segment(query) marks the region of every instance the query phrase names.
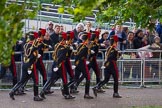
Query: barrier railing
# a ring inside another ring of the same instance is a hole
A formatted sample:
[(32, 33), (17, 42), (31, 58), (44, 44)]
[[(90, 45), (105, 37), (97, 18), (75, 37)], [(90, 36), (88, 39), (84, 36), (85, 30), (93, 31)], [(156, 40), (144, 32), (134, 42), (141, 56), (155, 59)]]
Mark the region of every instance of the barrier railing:
[[(162, 66), (161, 53), (162, 51), (158, 50), (154, 51), (152, 50), (132, 50), (119, 51), (123, 54), (122, 55), (117, 62), (118, 64), (119, 76), (119, 80), (121, 84), (125, 84), (130, 83), (138, 84), (139, 87), (147, 86), (147, 84), (153, 83), (160, 84), (161, 82), (162, 76), (161, 69), (162, 71), (161, 64)], [(43, 60), (47, 72), (47, 76), (49, 77), (51, 73), (53, 59), (52, 61), (52, 52), (54, 51), (47, 51), (49, 52), (45, 52), (44, 55), (48, 56), (48, 60), (44, 58), (44, 62)], [(100, 50), (100, 56), (96, 58), (101, 72), (101, 77), (103, 80), (104, 76), (104, 69), (100, 68), (103, 66), (104, 62), (105, 54), (105, 50)], [(16, 52), (15, 55), (17, 55), (21, 56), (20, 59), (21, 57), (20, 61), (16, 61), (16, 67), (18, 75), (18, 80), (20, 79), (22, 71), (22, 59), (23, 57), (21, 52)], [(12, 80), (12, 76), (9, 71), (10, 70), (7, 70), (6, 75), (3, 79), (1, 79), (0, 85), (11, 85)], [(126, 54), (128, 57), (131, 52), (138, 54), (137, 57), (138, 58), (125, 57)], [(90, 69), (91, 77), (91, 81), (94, 82), (95, 82), (95, 76), (93, 71), (91, 70)], [(152, 53), (153, 56), (151, 57), (143, 57), (147, 55), (146, 53)], [(139, 57), (138, 57), (140, 52), (144, 52), (145, 51), (145, 53), (143, 56)], [(42, 84), (42, 78), (39, 74), (39, 83)], [(155, 53), (159, 56), (155, 58), (154, 58), (154, 53)], [(74, 59), (71, 59), (72, 64), (74, 63)], [(30, 84), (33, 82), (29, 81)], [(112, 82), (112, 79), (109, 81)], [(0, 69), (1, 71), (1, 67)]]

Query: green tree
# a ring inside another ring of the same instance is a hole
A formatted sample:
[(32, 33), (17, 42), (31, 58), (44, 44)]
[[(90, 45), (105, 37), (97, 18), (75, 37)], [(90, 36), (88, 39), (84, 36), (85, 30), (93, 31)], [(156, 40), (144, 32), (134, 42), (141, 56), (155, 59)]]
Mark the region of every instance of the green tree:
[(74, 15), (74, 21), (78, 21), (86, 19), (85, 18), (85, 16), (93, 15), (93, 11), (91, 10), (95, 9), (100, 10), (96, 13), (97, 17), (97, 21), (100, 22), (110, 22), (115, 21), (115, 23), (121, 24), (130, 19), (128, 18), (132, 18), (132, 19), (136, 24), (136, 26), (140, 27), (138, 26), (144, 27), (148, 26), (150, 29), (154, 27), (154, 22), (153, 24), (152, 19), (160, 19), (162, 22), (162, 0), (53, 0), (55, 4), (61, 4), (62, 6), (61, 8), (60, 6), (59, 12), (67, 12)]
[(10, 4), (7, 4), (6, 0), (1, 0), (0, 5), (0, 63), (5, 65), (9, 65), (12, 51), (13, 46), (15, 45), (17, 40), (21, 38), (23, 34), (22, 29), (24, 25), (24, 22), (22, 22), (23, 19), (30, 18), (34, 18), (36, 14), (39, 7), (38, 6), (34, 7), (32, 6), (36, 5), (31, 2), (25, 2), (21, 4), (23, 5), (19, 5), (15, 2), (10, 2)]

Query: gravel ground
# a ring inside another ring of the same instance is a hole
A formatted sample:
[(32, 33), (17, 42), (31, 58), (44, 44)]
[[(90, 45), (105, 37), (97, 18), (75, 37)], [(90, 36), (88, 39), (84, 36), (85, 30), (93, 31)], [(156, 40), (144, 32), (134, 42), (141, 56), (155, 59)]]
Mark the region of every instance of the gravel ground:
[[(57, 89), (53, 90), (56, 91), (52, 94), (45, 97), (48, 99), (46, 99), (41, 102), (37, 102), (33, 101), (33, 94), (32, 90), (30, 90), (26, 92), (28, 94), (21, 96), (15, 96), (16, 100), (12, 100), (10, 99), (8, 93), (10, 92), (7, 90), (3, 91), (2, 89), (0, 92), (0, 108), (162, 108), (162, 89), (160, 88), (138, 88), (130, 89), (121, 87), (119, 90), (120, 94), (123, 98), (119, 99), (112, 98), (113, 91), (112, 88), (106, 89), (104, 89), (106, 92), (102, 94), (98, 94), (98, 97), (93, 99), (94, 100), (88, 100), (83, 98), (84, 92), (84, 88), (79, 88), (79, 94), (75, 95), (73, 95), (77, 97), (73, 100), (65, 100), (61, 94), (61, 91)], [(90, 92), (91, 95), (93, 95), (92, 90)], [(150, 106), (151, 107), (146, 107), (146, 106)], [(152, 107), (152, 106), (156, 106), (157, 107)]]

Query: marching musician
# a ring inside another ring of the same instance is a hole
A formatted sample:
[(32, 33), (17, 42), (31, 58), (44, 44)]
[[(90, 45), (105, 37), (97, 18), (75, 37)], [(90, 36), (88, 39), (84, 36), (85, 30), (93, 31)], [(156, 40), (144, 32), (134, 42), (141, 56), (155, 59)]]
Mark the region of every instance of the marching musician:
[(61, 78), (63, 83), (63, 88), (64, 92), (63, 95), (65, 99), (73, 99), (76, 97), (71, 96), (69, 92), (68, 83), (66, 70), (65, 65), (66, 56), (68, 52), (68, 51), (65, 45), (66, 45), (66, 33), (63, 32), (59, 34), (59, 43), (56, 44), (54, 49), (55, 49), (53, 53), (53, 58), (52, 73), (50, 78), (46, 83), (43, 88), (40, 94), (42, 98), (46, 98), (45, 96), (45, 92), (48, 88), (52, 86), (52, 84), (56, 82), (59, 78)]
[(11, 99), (15, 100), (14, 96), (16, 91), (21, 87), (32, 77), (32, 78), (34, 82), (33, 88), (34, 92), (34, 96), (33, 100), (36, 101), (41, 101), (44, 99), (40, 97), (39, 98), (38, 91), (38, 74), (36, 70), (36, 66), (35, 64), (37, 60), (38, 56), (38, 42), (35, 38), (38, 34), (35, 32), (30, 32), (29, 35), (30, 41), (27, 42), (24, 46), (24, 57), (22, 69), (22, 75), (20, 80), (12, 89), (9, 94)]
[(104, 80), (100, 82), (93, 88), (94, 94), (96, 97), (97, 95), (97, 90), (100, 88), (110, 80), (110, 79), (111, 74), (114, 80), (114, 90), (113, 97), (116, 98), (121, 98), (121, 97), (118, 92), (118, 77), (119, 77), (118, 73), (119, 75), (118, 71), (117, 64), (116, 62), (120, 55), (120, 54), (117, 49), (118, 37), (115, 35), (110, 38), (110, 42), (111, 46), (107, 49), (106, 53), (106, 57), (104, 65)]
[(83, 33), (79, 35), (81, 35), (82, 42), (81, 44), (77, 49), (75, 60), (75, 67), (76, 65), (75, 72), (75, 82), (78, 83), (81, 79), (82, 81), (82, 77), (79, 77), (81, 73), (86, 80), (85, 87), (85, 91), (84, 98), (87, 99), (93, 99), (93, 97), (89, 95), (90, 83), (90, 74), (88, 69), (88, 65), (86, 64), (88, 64), (87, 60), (88, 52), (88, 48), (87, 46), (89, 42), (90, 36), (87, 32), (81, 32)]

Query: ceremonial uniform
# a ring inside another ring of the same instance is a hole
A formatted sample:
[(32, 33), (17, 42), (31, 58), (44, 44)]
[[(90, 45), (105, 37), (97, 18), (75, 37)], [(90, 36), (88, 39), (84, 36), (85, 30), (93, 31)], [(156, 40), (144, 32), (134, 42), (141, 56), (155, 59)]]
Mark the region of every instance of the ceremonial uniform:
[(46, 83), (47, 79), (47, 75), (43, 61), (43, 55), (44, 49), (48, 47), (49, 46), (43, 43), (43, 39), (42, 39), (46, 32), (46, 30), (44, 29), (40, 29), (40, 31), (38, 33), (40, 38), (38, 38), (39, 40), (38, 52), (39, 54), (38, 61), (37, 59), (36, 65), (37, 71), (38, 69), (43, 78), (43, 85)]
[(64, 95), (65, 99), (72, 99), (76, 97), (71, 96), (69, 92), (68, 86), (67, 83), (68, 85), (66, 70), (65, 65), (66, 55), (68, 51), (66, 47), (65, 48), (66, 33), (64, 33), (64, 32), (60, 34), (59, 37), (60, 42), (57, 44), (56, 44), (54, 49), (56, 50), (53, 53), (53, 61), (54, 59), (52, 67), (52, 73), (50, 78), (46, 83), (43, 88), (43, 89), (40, 94), (41, 96), (41, 97), (45, 98), (45, 92), (48, 88), (52, 86), (53, 82), (54, 83), (60, 78), (62, 79), (63, 85)]
[(70, 60), (72, 54), (74, 49), (72, 45), (72, 44), (74, 37), (74, 32), (70, 31), (68, 31), (67, 34), (66, 49), (67, 47), (68, 53), (66, 55), (65, 66), (67, 73), (69, 76), (69, 81), (71, 82), (68, 83), (68, 87), (70, 87), (70, 93), (77, 93), (79, 92), (75, 90), (74, 83), (74, 73), (73, 69), (75, 68), (74, 64), (72, 68), (72, 66)]
[(100, 72), (97, 61), (97, 56), (99, 49), (98, 39), (99, 37), (99, 32), (95, 31), (93, 32), (92, 33), (91, 40), (89, 49), (90, 51), (90, 53), (88, 59), (89, 63), (88, 66), (89, 70), (92, 68), (96, 75), (96, 83), (99, 83), (100, 81)]
[[(89, 48), (89, 52), (88, 59), (89, 62), (88, 67), (89, 70), (92, 68), (96, 75), (96, 84), (100, 82), (100, 73), (101, 75), (98, 65), (97, 60), (97, 56), (99, 49), (98, 39), (99, 37), (99, 32), (95, 31), (92, 31), (91, 34), (91, 41), (88, 48)], [(79, 85), (84, 78), (83, 75), (79, 78), (81, 79), (77, 82), (76, 87)], [(98, 89), (98, 92), (106, 92), (101, 89)]]
[(83, 32), (83, 34), (81, 34), (81, 37), (83, 42), (77, 49), (77, 51), (75, 59), (75, 67), (76, 65), (75, 72), (75, 81), (76, 83), (80, 81), (81, 80), (81, 76), (79, 79), (79, 77), (82, 72), (83, 77), (86, 78), (85, 89), (85, 93), (84, 98), (91, 99), (93, 99), (93, 97), (89, 95), (90, 83), (90, 75), (87, 64), (86, 65), (87, 60), (88, 50), (87, 43), (88, 45), (88, 38), (89, 40), (88, 35), (86, 32)]
[(119, 96), (118, 91), (118, 71), (117, 64), (116, 62), (120, 55), (120, 54), (116, 48), (118, 40), (117, 36), (113, 36), (110, 38), (111, 44), (111, 46), (107, 49), (106, 53), (106, 57), (104, 65), (105, 69), (104, 70), (104, 80), (97, 84), (93, 89), (95, 95), (97, 96), (97, 89), (101, 88), (104, 84), (108, 83), (109, 79), (110, 81), (110, 78), (111, 74), (114, 80), (114, 92), (113, 97), (117, 98), (121, 98), (121, 96)]
[(42, 101), (43, 99), (38, 96), (38, 75), (36, 69), (36, 65), (35, 65), (38, 55), (38, 41), (33, 39), (35, 38), (34, 37), (36, 33), (32, 33), (28, 36), (30, 36), (30, 40), (32, 41), (27, 42), (24, 46), (24, 57), (22, 69), (22, 75), (20, 81), (14, 86), (9, 94), (11, 99), (15, 100), (14, 95), (17, 90), (21, 87), (32, 77), (32, 78), (34, 82), (33, 89), (34, 87), (34, 101)]

